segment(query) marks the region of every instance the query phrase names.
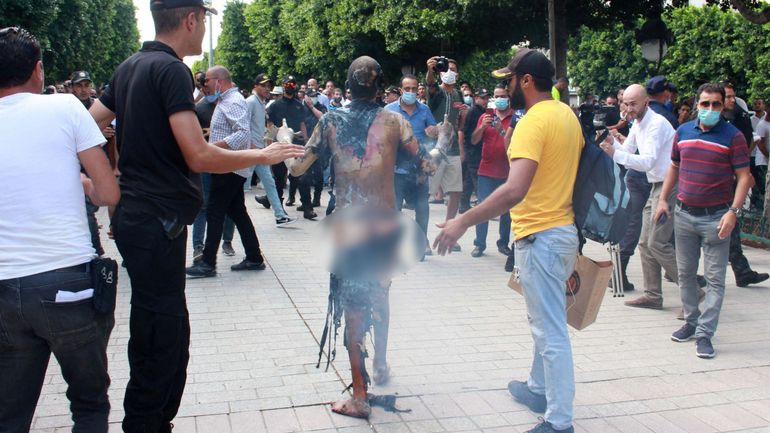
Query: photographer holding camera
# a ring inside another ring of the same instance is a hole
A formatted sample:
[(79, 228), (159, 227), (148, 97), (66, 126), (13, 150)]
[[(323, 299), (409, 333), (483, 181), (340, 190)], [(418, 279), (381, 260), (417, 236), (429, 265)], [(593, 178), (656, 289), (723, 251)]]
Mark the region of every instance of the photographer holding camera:
[[(427, 103), (437, 124), (443, 123), (446, 116), (448, 122), (452, 124), (454, 131), (447, 153), (447, 157), (439, 165), (434, 176), (430, 180), (430, 193), (432, 197), (440, 188), (448, 197), (446, 220), (452, 219), (457, 215), (461, 193), (463, 189), (462, 174), (462, 161), (464, 157), (464, 148), (459, 144), (465, 141), (462, 127), (468, 108), (463, 102), (463, 98), (460, 92), (455, 87), (459, 75), (456, 61), (442, 56), (434, 56), (427, 60), (427, 69), (426, 81), (428, 88)], [(441, 85), (437, 84), (435, 76), (436, 72), (440, 73)], [(459, 245), (455, 245), (454, 251), (459, 251)]]

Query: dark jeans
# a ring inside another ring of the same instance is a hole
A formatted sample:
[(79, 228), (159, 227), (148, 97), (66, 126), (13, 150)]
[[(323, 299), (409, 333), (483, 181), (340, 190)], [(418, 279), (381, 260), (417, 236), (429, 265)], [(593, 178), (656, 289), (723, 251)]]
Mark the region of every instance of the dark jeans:
[(210, 193), (207, 209), (207, 232), (202, 261), (212, 266), (216, 266), (216, 256), (222, 236), (223, 226), (225, 215), (232, 219), (238, 230), (248, 260), (255, 262), (263, 261), (257, 236), (254, 227), (245, 207), (243, 186), (246, 179), (234, 173), (212, 174)]
[[(211, 173), (201, 173), (202, 190), (203, 198), (203, 205), (196, 218), (193, 223), (192, 234), (193, 247), (203, 247), (204, 243), (204, 237), (206, 229), (206, 208), (208, 201), (209, 192), (211, 181)], [(232, 242), (234, 233), (235, 226), (232, 220), (226, 217), (224, 223), (222, 238), (225, 242)]]
[(283, 193), (286, 186), (288, 174), (288, 169), (286, 165), (283, 162), (270, 166), (275, 180), (276, 188), (279, 198), (282, 203), (284, 202), (284, 195)]
[(415, 214), (415, 219), (427, 240), (427, 233), (429, 217), (429, 205), (428, 201), (429, 187), (427, 179), (421, 183), (417, 182), (416, 175), (400, 174), (396, 173), (394, 183), (396, 205), (396, 209), (400, 211), (402, 210), (404, 200), (414, 204)]
[(187, 234), (186, 230), (172, 240), (167, 237), (159, 220), (154, 216), (119, 205), (113, 219), (113, 230), (118, 248), (123, 258), (131, 283), (132, 294), (128, 354), (130, 376), (125, 395), (123, 430), (130, 433), (137, 432), (161, 433), (169, 431), (169, 422), (176, 416), (184, 389), (189, 355), (189, 321), (185, 297), (185, 265)]
[(299, 184), (300, 199), (303, 206), (307, 208), (312, 208), (311, 189), (313, 189), (313, 197), (318, 197), (319, 199), (323, 190), (323, 176), (324, 176), (322, 163), (320, 160), (316, 160), (310, 167), (307, 172), (300, 177), (300, 186)]
[(93, 287), (88, 272), (54, 272), (0, 281), (0, 433), (28, 433), (44, 380), (51, 353), (55, 356), (61, 368), (63, 378), (68, 384), (66, 393), (72, 414), (74, 433), (107, 433), (110, 407), (107, 393), (110, 382), (108, 374), (106, 349), (114, 321), (113, 314), (102, 315), (95, 312), (92, 298), (68, 303), (54, 303), (58, 290), (76, 292)]
[(737, 280), (750, 274), (753, 272), (747, 259), (743, 253), (740, 235), (741, 232), (739, 223), (737, 223), (731, 233), (730, 239), (729, 256), (729, 261), (735, 277)]
[[(485, 176), (478, 176), (478, 200), (480, 205), (495, 189), (505, 183), (506, 179), (497, 179)], [(499, 231), (499, 238), (497, 242), (498, 247), (503, 247), (508, 245), (510, 241), (511, 223), (510, 212), (505, 212), (500, 216)], [(474, 245), (480, 248), (482, 251), (486, 249), (486, 241), (488, 230), (488, 221), (480, 224), (476, 225), (476, 237), (474, 241)]]
[(628, 206), (628, 226), (623, 238), (619, 244), (621, 257), (632, 257), (639, 241), (642, 227), (643, 211), (648, 200), (651, 190), (651, 185), (646, 178), (628, 174), (625, 178), (627, 188), (630, 194), (630, 198)]
[(459, 207), (464, 210), (469, 209), (471, 205), (470, 200), (473, 193), (477, 192), (478, 184), (478, 177), (479, 161), (468, 161), (469, 156), (466, 153), (466, 160), (462, 164), (463, 186), (463, 190), (461, 195)]

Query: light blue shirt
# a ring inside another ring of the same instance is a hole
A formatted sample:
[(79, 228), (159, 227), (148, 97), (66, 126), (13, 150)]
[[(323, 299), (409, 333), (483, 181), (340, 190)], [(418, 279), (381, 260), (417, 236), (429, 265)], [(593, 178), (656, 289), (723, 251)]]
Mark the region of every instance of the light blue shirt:
[(266, 147), (265, 139), (266, 129), (266, 106), (264, 101), (256, 95), (251, 95), (246, 100), (249, 110), (251, 141), (255, 146), (256, 148), (261, 149)]
[[(427, 152), (428, 150), (428, 140), (429, 138), (425, 132), (425, 128), (437, 124), (428, 106), (418, 101), (416, 103), (416, 107), (411, 115), (401, 107), (400, 99), (384, 106), (386, 110), (398, 113), (405, 117), (411, 124), (414, 136), (422, 148)], [(400, 152), (398, 152), (395, 173), (400, 174), (406, 174), (416, 169), (414, 158), (408, 158)]]

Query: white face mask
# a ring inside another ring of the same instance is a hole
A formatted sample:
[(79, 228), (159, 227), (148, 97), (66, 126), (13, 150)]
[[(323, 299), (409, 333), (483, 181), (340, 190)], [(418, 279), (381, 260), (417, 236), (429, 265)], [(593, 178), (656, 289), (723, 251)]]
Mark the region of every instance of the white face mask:
[(457, 77), (457, 73), (451, 70), (448, 70), (448, 71), (440, 73), (441, 81), (446, 84), (451, 85), (455, 84)]

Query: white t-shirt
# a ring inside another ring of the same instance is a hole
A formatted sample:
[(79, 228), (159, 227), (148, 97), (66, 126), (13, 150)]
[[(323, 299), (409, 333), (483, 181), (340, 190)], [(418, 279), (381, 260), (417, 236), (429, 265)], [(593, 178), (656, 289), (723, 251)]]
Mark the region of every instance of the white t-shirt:
[(759, 146), (764, 146), (766, 150), (770, 145), (770, 122), (764, 119), (760, 119), (757, 123), (754, 134), (755, 135), (762, 138), (762, 140), (758, 146), (753, 150), (752, 155), (755, 159), (755, 165), (768, 165), (768, 161), (766, 157), (760, 152)]
[(72, 94), (38, 95), (27, 93), (17, 93), (0, 99), (0, 184), (2, 188), (0, 195), (0, 280), (21, 277), (88, 262), (95, 257), (86, 216), (84, 192), (80, 179), (80, 165), (77, 153), (102, 144), (106, 141), (93, 119), (80, 101)]

